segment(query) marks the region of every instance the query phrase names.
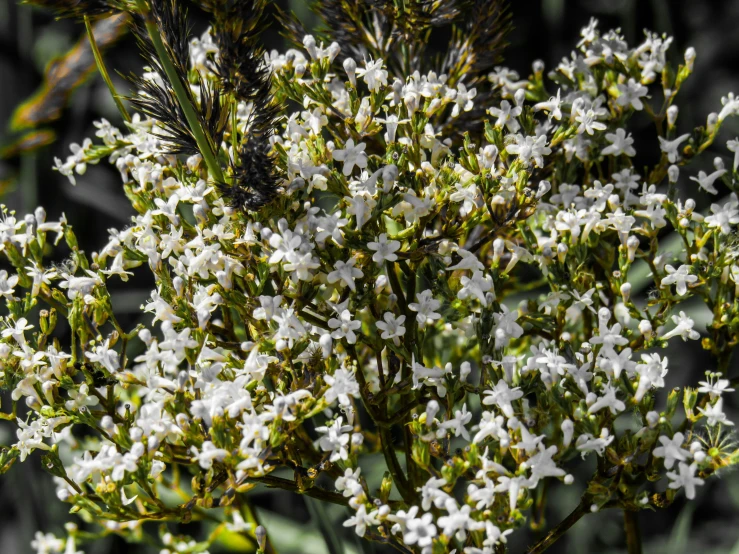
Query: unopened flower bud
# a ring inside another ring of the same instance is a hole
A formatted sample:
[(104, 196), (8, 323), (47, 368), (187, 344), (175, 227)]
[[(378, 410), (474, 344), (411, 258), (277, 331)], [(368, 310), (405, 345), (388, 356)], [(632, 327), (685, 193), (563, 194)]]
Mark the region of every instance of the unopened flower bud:
[(636, 252), (639, 246), (639, 239), (634, 235), (630, 235), (626, 242), (627, 252), (627, 258), (629, 262), (634, 262)]
[(460, 381), (462, 382), (466, 382), (468, 376), (470, 375), (471, 371), (471, 366), (470, 362), (466, 361), (461, 364), (460, 369)]
[(651, 322), (645, 319), (641, 320), (638, 326), (639, 331), (643, 336), (648, 337), (651, 335), (652, 331), (652, 326)]
[(152, 337), (151, 333), (149, 329), (141, 329), (138, 333), (138, 338), (148, 346), (150, 345), (152, 338)]
[(691, 46), (686, 49), (684, 56), (685, 64), (689, 71), (693, 71), (694, 64), (696, 57), (696, 52), (695, 48)]
[(267, 533), (265, 527), (259, 524), (255, 531), (255, 537), (259, 546), (259, 550), (264, 551), (266, 546), (266, 539)]
[(707, 117), (707, 121), (706, 125), (708, 133), (712, 133), (716, 126), (718, 122), (718, 114), (714, 112), (711, 112)]
[(537, 59), (532, 64), (532, 69), (535, 74), (538, 74), (543, 72), (545, 68), (545, 64), (543, 60)]
[(565, 243), (559, 243), (557, 246), (557, 256), (560, 263), (564, 263), (564, 261), (568, 252), (569, 248), (568, 247)]
[(324, 359), (328, 359), (331, 355), (332, 351), (332, 338), (330, 334), (326, 333), (321, 336), (319, 340), (319, 344), (322, 350), (322, 354)]
[(341, 48), (337, 42), (332, 42), (329, 46), (327, 50), (328, 58), (331, 63), (334, 61), (340, 52)]
[(183, 279), (179, 276), (175, 276), (172, 282), (175, 290), (175, 291), (178, 296), (182, 296), (184, 292), (184, 283)]
[(566, 474), (564, 478), (564, 484), (567, 485), (571, 485), (574, 481), (574, 476), (571, 474)]
[(718, 156), (714, 158), (713, 163), (714, 167), (717, 171), (724, 170), (725, 166), (724, 162), (722, 158)]
[(306, 35), (303, 40), (303, 45), (307, 52), (308, 52), (312, 59), (317, 59), (317, 53), (316, 42), (315, 38), (311, 35)]
[(570, 445), (574, 432), (574, 426), (573, 422), (569, 419), (565, 419), (561, 425), (561, 429), (563, 433), (562, 445), (565, 449)]
[(295, 77), (299, 79), (302, 78), (306, 71), (306, 66), (303, 64), (297, 64), (295, 68)]
[(345, 71), (352, 86), (356, 88), (356, 73), (357, 65), (355, 60), (351, 57), (347, 57), (343, 63), (343, 67)]
[(514, 101), (517, 106), (521, 106), (524, 103), (525, 99), (525, 90), (523, 89), (519, 89), (515, 92), (514, 97)]
[(536, 195), (537, 199), (539, 199), (545, 195), (545, 194), (551, 190), (551, 185), (550, 181), (546, 180), (542, 180), (539, 184)]
[(409, 115), (413, 115), (418, 109), (419, 105), (419, 98), (415, 95), (408, 95), (404, 100), (404, 102), (408, 111)]
[(668, 179), (670, 183), (676, 183), (678, 180), (680, 172), (680, 170), (678, 166), (673, 164), (673, 165), (669, 166), (667, 174), (668, 174)]
[(190, 420), (187, 415), (183, 413), (179, 413), (175, 418), (177, 425), (184, 431), (188, 431), (190, 424)]
[(427, 405), (425, 415), (426, 413), (426, 426), (430, 426), (439, 410), (439, 403), (435, 400), (430, 400)]
[(630, 283), (626, 282), (621, 285), (620, 290), (621, 295), (624, 302), (626, 304), (629, 300), (632, 287)]
[(505, 244), (503, 239), (497, 237), (493, 242), (493, 263), (498, 263), (503, 253)]
[(668, 108), (667, 113), (667, 121), (669, 127), (674, 127), (677, 119), (678, 113), (678, 107), (674, 105)]
[(112, 417), (106, 414), (101, 420), (100, 427), (108, 433), (112, 433), (115, 429), (115, 424)]

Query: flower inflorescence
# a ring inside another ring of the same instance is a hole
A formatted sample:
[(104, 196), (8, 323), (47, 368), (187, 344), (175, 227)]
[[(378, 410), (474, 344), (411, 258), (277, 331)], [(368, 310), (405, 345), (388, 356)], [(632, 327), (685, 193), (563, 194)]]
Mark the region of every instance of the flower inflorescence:
[[(140, 541), (148, 521), (187, 521), (217, 514), (223, 528), (250, 537), (263, 549), (264, 533), (255, 527), (247, 491), (261, 483), (349, 507), (345, 525), (366, 538), (391, 543), (403, 552), (489, 554), (503, 550), (508, 535), (525, 523), (543, 482), (556, 479), (569, 486), (581, 457), (596, 456), (599, 468), (587, 483), (577, 518), (590, 509), (618, 507), (629, 512), (668, 505), (681, 489), (691, 499), (705, 479), (737, 459), (722, 398), (735, 389), (725, 374), (739, 331), (736, 160), (730, 170), (719, 157), (711, 174), (683, 169), (715, 140), (724, 118), (739, 112), (739, 102), (730, 93), (703, 127), (679, 135), (675, 98), (694, 65), (693, 49), (676, 69), (665, 60), (672, 39), (650, 33), (633, 49), (616, 30), (602, 33), (593, 20), (572, 55), (547, 74), (537, 60), (528, 79), (498, 65), (480, 84), (484, 94), (464, 83), (464, 72), (400, 74), (379, 56), (354, 59), (360, 48), (303, 37), (303, 48), (262, 54), (255, 40), (262, 4), (247, 13), (213, 1), (214, 28), (189, 43), (189, 61), (174, 60), (197, 114), (218, 114), (216, 127), (199, 118), (213, 152), (203, 152), (160, 60), (139, 78), (138, 113), (123, 130), (99, 121), (96, 143), (86, 140), (55, 166), (72, 181), (89, 165), (105, 161), (116, 166), (136, 215), (127, 229), (113, 230), (98, 252), (84, 253), (65, 217), (49, 222), (42, 207), (23, 218), (3, 208), (0, 249), (14, 269), (0, 271), (0, 294), (5, 301), (0, 358), (2, 386), (11, 392), (18, 442), (2, 452), (2, 468), (41, 449), (61, 500), (107, 532)], [(716, 368), (693, 388), (670, 389), (670, 360), (660, 352), (670, 341), (701, 339), (701, 331), (682, 304), (692, 296), (704, 301), (714, 316), (701, 344), (715, 355)], [(138, 271), (153, 273), (157, 286), (143, 307), (147, 322), (126, 330), (117, 321), (107, 283)], [(660, 155), (644, 172), (633, 166), (638, 147), (628, 125), (638, 111), (654, 119)], [(40, 552), (73, 552), (85, 535), (71, 525), (67, 541), (38, 533), (34, 546)], [(206, 545), (160, 528), (162, 552), (202, 552)], [(679, 180), (702, 194), (728, 194), (703, 215), (692, 198), (678, 198)], [(388, 468), (379, 489), (370, 488), (363, 474), (372, 463)], [(69, 250), (66, 264), (51, 266), (45, 256), (62, 240)], [(187, 142), (187, 156), (173, 154), (172, 143)], [(224, 179), (212, 173), (207, 158), (214, 155)], [(164, 97), (177, 121), (163, 120)], [(663, 249), (673, 236), (681, 251)], [(467, 124), (477, 112), (480, 131)]]

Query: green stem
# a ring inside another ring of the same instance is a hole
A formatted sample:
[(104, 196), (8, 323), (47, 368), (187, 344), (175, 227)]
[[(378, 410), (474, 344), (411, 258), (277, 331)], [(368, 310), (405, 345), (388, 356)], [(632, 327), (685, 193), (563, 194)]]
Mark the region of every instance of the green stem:
[(539, 554), (543, 552), (558, 540), (568, 530), (588, 512), (585, 499), (582, 499), (581, 501), (572, 513), (547, 534), (547, 536), (530, 549), (526, 554)]
[(111, 80), (108, 72), (105, 66), (101, 53), (97, 45), (92, 26), (89, 17), (85, 14), (84, 21), (89, 43), (96, 63), (97, 68), (108, 88), (119, 111), (126, 122), (130, 123), (131, 119), (129, 114), (126, 109)]
[(171, 85), (181, 107), (191, 131), (211, 175), (217, 182), (225, 183), (224, 175), (215, 154), (214, 147), (202, 128), (200, 120), (192, 104), (176, 69), (169, 56), (164, 44), (159, 30), (150, 15), (144, 0), (137, 0), (137, 4), (145, 20), (145, 26), (154, 46), (164, 71)]
[(628, 554), (642, 554), (642, 549), (640, 532), (638, 522), (638, 516), (637, 512), (624, 509), (624, 524)]

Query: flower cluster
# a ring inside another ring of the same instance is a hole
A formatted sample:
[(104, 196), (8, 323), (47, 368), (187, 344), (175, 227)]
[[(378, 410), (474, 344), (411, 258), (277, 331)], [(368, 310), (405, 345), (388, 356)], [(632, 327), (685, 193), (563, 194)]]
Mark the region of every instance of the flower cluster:
[[(394, 544), (403, 552), (486, 554), (504, 551), (508, 535), (524, 524), (543, 481), (570, 483), (581, 458), (599, 458), (576, 515), (608, 507), (632, 511), (668, 505), (681, 490), (690, 499), (709, 476), (737, 460), (723, 429), (733, 425), (722, 405), (733, 384), (726, 377), (731, 350), (739, 336), (739, 269), (737, 165), (717, 157), (711, 174), (686, 167), (715, 140), (724, 118), (739, 112), (739, 101), (729, 94), (701, 129), (680, 129), (675, 99), (696, 58), (691, 48), (677, 69), (665, 61), (671, 38), (648, 33), (641, 44), (631, 48), (617, 31), (601, 32), (593, 20), (572, 54), (547, 74), (538, 60), (527, 79), (502, 66), (487, 75), (484, 96), (464, 83), (464, 75), (430, 71), (399, 74), (380, 58), (358, 58), (347, 46), (304, 36), (301, 49), (266, 53), (261, 63), (269, 71), (270, 104), (223, 90), (220, 102), (227, 115), (209, 151), (172, 153), (172, 123), (138, 113), (120, 130), (102, 120), (94, 143), (87, 140), (56, 167), (72, 181), (90, 164), (108, 161), (119, 170), (123, 188), (137, 215), (88, 255), (63, 215), (52, 223), (42, 208), (24, 217), (4, 209), (0, 226), (0, 250), (11, 266), (0, 272), (0, 293), (6, 304), (0, 347), (0, 382), (12, 395), (18, 442), (2, 452), (2, 468), (40, 449), (58, 485), (57, 496), (109, 532), (139, 541), (149, 531), (142, 522), (219, 518), (228, 529), (265, 543), (255, 529), (247, 491), (261, 483), (348, 507), (344, 524), (362, 537)], [(198, 114), (224, 73), (216, 31), (190, 41), (189, 94)], [(661, 352), (670, 341), (701, 339), (717, 365), (702, 382), (681, 391), (670, 386), (671, 361)], [(120, 327), (107, 285), (137, 272), (152, 273), (157, 284), (142, 309), (146, 321), (131, 330)], [(279, 177), (276, 197), (254, 210), (238, 201), (239, 175), (256, 180), (266, 171)], [(634, 166), (637, 146), (628, 125), (638, 111), (656, 122), (652, 148), (660, 153), (645, 170)], [(82, 537), (74, 526), (67, 541), (39, 534), (34, 545), (39, 552), (74, 552)], [(207, 545), (167, 531), (158, 535), (164, 552), (203, 552)], [(683, 303), (693, 296), (710, 308), (714, 320), (703, 334)], [(725, 195), (702, 214), (691, 197), (680, 198), (678, 183), (699, 194)], [(270, 135), (257, 126), (262, 110), (276, 110), (283, 117)], [(270, 155), (238, 159), (254, 136), (267, 143)], [(364, 478), (368, 464), (384, 464), (387, 474), (376, 490)], [(163, 62), (143, 76), (154, 83), (173, 79)], [(47, 253), (59, 243), (67, 244), (65, 263), (49, 264)], [(465, 120), (479, 111), (482, 125), (477, 131)], [(663, 249), (676, 236), (681, 249)]]

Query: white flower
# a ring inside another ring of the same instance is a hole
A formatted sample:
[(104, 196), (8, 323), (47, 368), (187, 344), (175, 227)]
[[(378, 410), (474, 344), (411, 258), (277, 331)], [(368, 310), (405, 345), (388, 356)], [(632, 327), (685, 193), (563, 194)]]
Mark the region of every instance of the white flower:
[(710, 426), (714, 426), (720, 424), (728, 426), (732, 426), (735, 424), (729, 420), (723, 410), (723, 398), (719, 397), (712, 406), (710, 403), (705, 409), (699, 407), (698, 411), (702, 413), (707, 419), (707, 424)]
[(456, 118), (460, 113), (460, 111), (469, 112), (474, 106), (473, 99), (478, 91), (474, 88), (468, 90), (463, 83), (459, 83), (454, 98), (455, 104), (452, 111), (451, 116)]
[(660, 144), (661, 151), (666, 154), (669, 162), (672, 163), (676, 163), (680, 155), (678, 151), (681, 143), (689, 138), (691, 134), (684, 134), (671, 141), (666, 140), (662, 137), (658, 137)]
[(294, 273), (291, 278), (298, 280), (308, 281), (313, 278), (313, 273), (312, 271), (319, 268), (320, 264), (316, 258), (314, 258), (311, 252), (307, 252), (303, 253), (293, 253), (288, 257), (287, 262), (283, 266), (286, 271)]
[(467, 536), (467, 531), (474, 531), (483, 528), (484, 524), (475, 520), (471, 516), (472, 507), (468, 505), (463, 505), (460, 509), (455, 500), (450, 498), (446, 502), (444, 506), (448, 514), (439, 518), (438, 521), (439, 527), (442, 528), (442, 533), (448, 537), (454, 536), (460, 541), (464, 541)]
[(721, 373), (715, 373), (707, 372), (707, 381), (701, 381), (697, 384), (701, 385), (697, 390), (702, 393), (708, 393), (713, 401), (718, 398), (725, 392), (732, 392), (736, 389), (729, 387), (731, 383), (728, 379), (721, 379)]
[(73, 389), (69, 389), (68, 392), (71, 400), (66, 401), (65, 404), (66, 409), (72, 411), (79, 410), (81, 407), (94, 406), (98, 405), (99, 401), (98, 397), (92, 395), (88, 395), (89, 389), (87, 383), (80, 384), (79, 390)]
[(327, 426), (316, 427), (315, 431), (323, 435), (317, 441), (321, 449), (325, 452), (331, 452), (330, 461), (335, 462), (342, 460), (347, 461), (349, 453), (348, 448), (351, 438), (351, 432), (354, 428), (350, 425), (342, 425), (343, 418), (339, 417)]
[(599, 456), (603, 455), (606, 448), (615, 440), (615, 435), (610, 435), (608, 428), (602, 428), (599, 438), (587, 433), (583, 434), (579, 436), (576, 442), (576, 448), (581, 452), (583, 459), (589, 452), (594, 451)]
[(633, 147), (634, 140), (629, 133), (628, 136), (623, 128), (618, 128), (615, 133), (608, 133), (605, 135), (607, 140), (608, 140), (612, 143), (602, 150), (601, 154), (605, 156), (610, 155), (618, 156), (624, 154), (628, 156), (636, 156), (636, 151)]
[(401, 337), (405, 334), (406, 328), (402, 325), (405, 321), (406, 317), (402, 315), (396, 318), (394, 314), (390, 312), (384, 312), (383, 317), (384, 321), (377, 321), (376, 324), (377, 328), (382, 331), (381, 338), (385, 340), (392, 339), (395, 345), (399, 345), (399, 337)]
[(394, 143), (396, 139), (397, 129), (400, 124), (406, 124), (410, 122), (409, 118), (400, 120), (397, 115), (393, 114), (389, 114), (385, 119), (379, 118), (375, 120), (386, 125), (386, 132), (384, 137), (387, 143)]
[(471, 297), (477, 298), (484, 307), (488, 305), (486, 293), (493, 290), (493, 281), (491, 275), (485, 275), (479, 270), (475, 270), (472, 277), (463, 276), (461, 280), (462, 287), (456, 296), (461, 300), (465, 300)]
[(36, 531), (34, 538), (31, 542), (31, 547), (35, 550), (37, 554), (56, 554), (61, 553), (64, 546), (64, 540), (56, 537), (50, 533), (44, 534), (40, 531)]
[(197, 461), (202, 469), (211, 469), (214, 460), (222, 461), (230, 453), (226, 450), (217, 448), (211, 441), (205, 441), (202, 446), (202, 450), (198, 450), (195, 446), (190, 447), (193, 454), (192, 461)]
[(668, 339), (678, 335), (685, 341), (689, 339), (696, 340), (700, 338), (700, 333), (693, 329), (695, 321), (686, 315), (684, 311), (680, 311), (678, 315), (672, 316), (672, 319), (676, 326), (673, 330), (662, 336), (662, 340), (668, 340)]
[(625, 410), (625, 403), (617, 398), (618, 389), (608, 383), (603, 386), (602, 396), (598, 398), (590, 406), (588, 410), (588, 414), (596, 413), (604, 408), (608, 408), (613, 416)]
[(19, 280), (19, 276), (16, 274), (9, 276), (7, 270), (0, 270), (0, 296), (4, 297), (7, 300), (11, 300), (15, 297), (13, 295), (15, 291), (14, 288), (17, 284)]
[(730, 152), (734, 153), (733, 163), (732, 167), (735, 172), (739, 166), (739, 138), (735, 138), (735, 139), (727, 141), (727, 148)]
[(365, 67), (357, 69), (357, 75), (361, 78), (363, 78), (370, 91), (375, 92), (382, 86), (387, 86), (387, 80), (388, 74), (387, 70), (382, 69), (383, 63), (383, 59), (372, 60), (371, 57), (369, 61), (364, 60)]
[(358, 193), (352, 197), (346, 196), (345, 200), (347, 204), (346, 215), (354, 215), (356, 222), (356, 230), (361, 230), (364, 225), (369, 220), (376, 203), (374, 199), (362, 193)]
[(688, 290), (688, 284), (692, 284), (698, 281), (698, 276), (689, 274), (690, 266), (683, 264), (677, 270), (669, 264), (664, 267), (668, 275), (661, 280), (661, 286), (668, 286), (672, 284), (676, 284), (676, 291), (679, 296), (684, 296)]
[(482, 402), (485, 405), (495, 405), (504, 413), (506, 417), (512, 417), (514, 413), (512, 402), (521, 398), (524, 394), (519, 387), (510, 388), (504, 379), (500, 379), (493, 389), (483, 393), (485, 397)]
[(717, 119), (720, 124), (724, 119), (730, 115), (734, 115), (739, 113), (739, 98), (736, 98), (733, 93), (730, 92), (726, 97), (722, 97), (721, 100), (722, 108), (718, 115)]
[(394, 252), (398, 251), (401, 245), (399, 241), (393, 240), (388, 241), (387, 234), (383, 233), (376, 240), (376, 242), (368, 242), (366, 247), (375, 252), (372, 257), (373, 261), (379, 265), (382, 265), (385, 261), (394, 262), (399, 258)]
[(714, 186), (715, 181), (728, 172), (724, 169), (720, 169), (708, 174), (704, 171), (699, 171), (698, 176), (696, 177), (690, 177), (690, 179), (698, 183), (700, 188), (712, 194), (718, 194), (718, 190)]
[(674, 434), (673, 438), (671, 439), (664, 435), (659, 436), (659, 441), (662, 446), (658, 447), (653, 450), (653, 456), (665, 459), (664, 464), (667, 469), (671, 469), (675, 462), (685, 462), (690, 456), (690, 452), (682, 448), (685, 438), (683, 434), (679, 432)]
[(331, 405), (337, 398), (340, 405), (344, 407), (351, 406), (350, 396), (356, 398), (360, 396), (359, 387), (353, 372), (341, 367), (336, 370), (333, 375), (324, 375), (324, 381), (330, 386), (324, 395), (324, 399)]
[(604, 124), (596, 119), (600, 116), (594, 109), (583, 109), (579, 107), (575, 110), (573, 110), (576, 115), (575, 120), (579, 125), (577, 128), (577, 133), (581, 135), (584, 131), (589, 135), (593, 135), (595, 131), (603, 131), (608, 127)]
[(374, 510), (368, 514), (365, 505), (361, 503), (354, 516), (345, 521), (343, 525), (345, 527), (355, 527), (355, 531), (358, 536), (363, 537), (366, 532), (367, 526), (375, 526), (380, 524), (380, 522), (376, 517), (378, 514), (378, 510)]
[(709, 228), (718, 228), (724, 234), (730, 234), (732, 231), (732, 226), (739, 224), (739, 204), (736, 200), (732, 199), (722, 206), (718, 204), (711, 204), (711, 209), (712, 215), (707, 216), (704, 220), (707, 224)]
[(531, 485), (528, 479), (523, 476), (510, 477), (505, 475), (497, 477), (499, 484), (495, 487), (495, 492), (508, 492), (509, 500), (509, 508), (511, 512), (515, 511), (521, 489), (530, 487)]
[(638, 363), (635, 368), (636, 373), (640, 376), (638, 386), (634, 398), (637, 402), (641, 401), (644, 396), (651, 386), (655, 386), (660, 388), (665, 386), (664, 378), (668, 371), (667, 367), (668, 357), (661, 358), (659, 354), (656, 353), (652, 354), (641, 354), (642, 363)]
[(421, 506), (423, 510), (430, 510), (432, 505), (439, 509), (443, 508), (447, 499), (451, 498), (449, 494), (442, 490), (441, 487), (446, 486), (448, 482), (443, 478), (437, 478), (431, 477), (422, 487), (418, 489), (421, 493)]
[(226, 528), (230, 531), (237, 533), (242, 533), (251, 531), (254, 525), (253, 523), (249, 523), (244, 520), (241, 514), (240, 510), (236, 509), (231, 514), (232, 521), (226, 521)]
[(671, 472), (667, 472), (667, 477), (672, 480), (668, 485), (670, 489), (675, 489), (684, 488), (686, 496), (689, 500), (695, 498), (695, 490), (696, 485), (703, 485), (705, 480), (695, 477), (695, 473), (697, 470), (697, 464), (693, 463), (689, 465), (680, 461), (679, 466), (679, 473)]
[(467, 269), (476, 270), (483, 270), (485, 266), (480, 261), (475, 254), (462, 248), (459, 248), (456, 253), (462, 258), (457, 264), (446, 267), (447, 271)]
[(617, 88), (620, 94), (616, 99), (616, 103), (620, 106), (625, 107), (631, 106), (638, 111), (644, 108), (641, 98), (647, 95), (648, 91), (647, 87), (636, 81), (632, 78), (630, 78), (626, 84), (618, 84), (616, 88)]
[[(433, 540), (437, 535), (437, 529), (433, 522), (433, 515), (430, 513), (425, 513), (421, 517), (409, 519), (405, 524), (405, 530), (403, 536), (403, 542), (408, 545), (418, 544), (419, 547), (424, 548), (431, 546)], [(416, 508), (414, 505), (411, 509)]]
[(91, 351), (85, 352), (85, 356), (93, 363), (100, 363), (105, 369), (111, 373), (116, 373), (120, 368), (119, 356), (118, 352), (109, 347), (110, 339), (106, 339), (104, 343), (94, 346)]
[(333, 318), (328, 321), (328, 325), (332, 330), (331, 337), (338, 340), (345, 338), (349, 344), (355, 344), (357, 339), (355, 331), (361, 328), (361, 322), (352, 319), (352, 314), (347, 308), (340, 313), (339, 318)]
[(333, 159), (337, 161), (343, 162), (343, 174), (346, 176), (350, 176), (355, 165), (361, 169), (367, 168), (367, 156), (364, 152), (367, 146), (363, 143), (355, 144), (353, 139), (348, 139), (343, 149), (333, 150), (332, 155)]
[(342, 284), (349, 287), (354, 293), (356, 290), (354, 279), (363, 277), (364, 273), (359, 268), (355, 268), (356, 262), (356, 258), (350, 258), (347, 262), (337, 261), (334, 266), (334, 271), (330, 272), (327, 277), (327, 282), (332, 285), (338, 281)]
[(441, 319), (441, 314), (434, 311), (441, 307), (441, 302), (433, 298), (433, 294), (431, 290), (424, 290), (416, 295), (417, 303), (409, 303), (408, 308), (417, 313), (416, 318), (419, 325), (419, 329), (424, 329), (427, 325), (431, 325), (437, 320)]
[(536, 137), (528, 136), (518, 134), (514, 136), (516, 143), (506, 146), (507, 152), (518, 156), (518, 160), (522, 161), (525, 165), (529, 165), (531, 160), (534, 159), (534, 165), (540, 168), (544, 166), (543, 156), (549, 155), (552, 151), (547, 145), (547, 138), (544, 134)]
[(494, 348), (503, 348), (507, 346), (512, 338), (516, 339), (521, 337), (523, 333), (523, 328), (515, 322), (519, 315), (518, 310), (510, 311), (505, 305), (501, 305), (501, 312), (493, 314), (495, 326), (493, 333), (495, 339)]
[(477, 206), (477, 199), (480, 195), (479, 189), (475, 183), (471, 182), (465, 185), (462, 181), (455, 183), (455, 191), (449, 195), (449, 199), (453, 202), (461, 202), (460, 215), (464, 217), (473, 211)]
[(522, 113), (522, 107), (518, 106), (512, 106), (506, 99), (501, 102), (500, 108), (495, 108), (495, 107), (488, 109), (488, 113), (497, 118), (495, 125), (497, 127), (507, 127), (508, 131), (515, 134), (519, 129), (520, 125), (516, 118)]
[(441, 438), (447, 434), (441, 430), (452, 430), (455, 437), (462, 436), (465, 440), (470, 441), (470, 435), (465, 426), (470, 422), (473, 414), (467, 411), (466, 402), (463, 406), (461, 411), (459, 410), (455, 411), (455, 417), (443, 422), (440, 427), (441, 428), (440, 432)]
[(561, 89), (558, 89), (556, 97), (550, 97), (548, 101), (535, 104), (532, 110), (537, 111), (544, 110), (549, 112), (549, 119), (553, 118), (559, 121), (562, 116), (561, 108), (562, 104), (562, 101), (560, 97)]

